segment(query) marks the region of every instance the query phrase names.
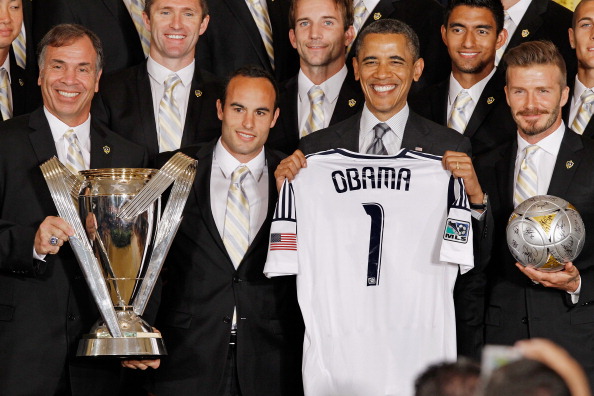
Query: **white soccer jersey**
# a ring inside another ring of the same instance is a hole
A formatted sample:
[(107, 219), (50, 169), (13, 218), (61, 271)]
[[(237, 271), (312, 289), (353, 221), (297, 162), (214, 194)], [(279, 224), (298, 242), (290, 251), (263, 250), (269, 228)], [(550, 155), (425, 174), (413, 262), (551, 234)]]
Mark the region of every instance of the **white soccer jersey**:
[(297, 274), (298, 297), (306, 327), (304, 342), (303, 373), (305, 394), (315, 396), (337, 395), (348, 396), (412, 395), (414, 378), (431, 363), (456, 358), (455, 312), (452, 293), (458, 270), (465, 272), (473, 266), (471, 215), (462, 180), (454, 178), (442, 168), (441, 157), (405, 150), (394, 156), (373, 156), (337, 149), (307, 156), (307, 168), (301, 169), (293, 183), (284, 183), (272, 223), (269, 252), (264, 271), (268, 277)]

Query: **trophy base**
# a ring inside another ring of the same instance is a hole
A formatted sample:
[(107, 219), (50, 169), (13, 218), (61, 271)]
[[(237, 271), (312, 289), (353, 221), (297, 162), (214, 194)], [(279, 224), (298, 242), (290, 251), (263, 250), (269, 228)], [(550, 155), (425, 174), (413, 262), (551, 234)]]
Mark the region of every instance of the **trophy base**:
[(96, 323), (91, 330), (91, 333), (83, 336), (78, 345), (77, 356), (86, 357), (111, 357), (143, 359), (157, 358), (167, 354), (161, 334), (157, 332), (140, 317), (133, 312), (132, 307), (116, 307), (116, 314), (118, 318), (118, 324), (124, 337), (112, 337), (105, 323), (101, 320)]

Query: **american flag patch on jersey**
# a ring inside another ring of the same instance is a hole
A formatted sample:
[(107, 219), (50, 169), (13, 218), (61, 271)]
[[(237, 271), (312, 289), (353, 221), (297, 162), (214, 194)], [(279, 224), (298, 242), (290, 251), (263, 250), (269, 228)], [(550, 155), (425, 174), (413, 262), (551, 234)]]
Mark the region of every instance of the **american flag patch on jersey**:
[(296, 234), (292, 233), (272, 233), (270, 236), (270, 250), (287, 250), (296, 251), (297, 247), (296, 242), (297, 242), (297, 238)]

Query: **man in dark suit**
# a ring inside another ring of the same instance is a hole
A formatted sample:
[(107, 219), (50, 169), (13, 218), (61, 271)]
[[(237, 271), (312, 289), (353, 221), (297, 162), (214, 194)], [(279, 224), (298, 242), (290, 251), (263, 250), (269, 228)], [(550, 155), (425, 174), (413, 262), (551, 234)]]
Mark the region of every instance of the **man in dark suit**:
[(198, 160), (198, 168), (193, 190), (184, 211), (184, 218), (167, 259), (166, 281), (163, 290), (157, 325), (167, 343), (168, 353), (155, 373), (153, 393), (159, 395), (219, 395), (270, 396), (302, 394), (301, 371), (301, 352), (303, 341), (303, 325), (297, 302), (295, 278), (268, 279), (262, 274), (267, 253), (270, 224), (277, 198), (273, 172), (280, 159), (277, 153), (263, 147), (269, 133), (278, 116), (276, 83), (270, 74), (259, 68), (240, 68), (229, 81), (223, 98), (217, 102), (217, 112), (222, 121), (222, 137), (212, 142), (183, 150), (193, 153)]
[[(413, 92), (427, 85), (434, 84), (447, 78), (450, 66), (446, 48), (440, 38), (439, 28), (443, 22), (443, 8), (436, 0), (354, 0), (355, 12), (355, 32), (357, 36), (366, 27), (375, 21), (387, 18), (398, 19), (408, 24), (419, 35), (420, 55), (425, 61), (425, 66), (423, 74), (418, 82), (413, 85)], [(354, 44), (350, 49), (347, 56), (347, 66), (351, 68), (352, 58), (356, 57)], [(362, 17), (357, 19), (357, 11), (362, 3), (366, 8)], [(363, 21), (358, 24), (358, 20)]]
[(594, 124), (591, 117), (594, 112), (593, 104), (594, 100), (594, 62), (589, 49), (591, 46), (592, 29), (594, 25), (594, 2), (591, 0), (584, 0), (579, 3), (574, 12), (574, 16), (572, 26), (569, 30), (569, 38), (571, 46), (575, 49), (577, 60), (577, 73), (574, 80), (570, 78), (570, 105), (563, 107), (563, 118), (566, 124), (575, 132), (591, 138), (594, 137)]
[(506, 43), (497, 54), (496, 65), (498, 65), (501, 58), (508, 50), (524, 42), (536, 40), (550, 40), (558, 47), (567, 65), (567, 70), (573, 73), (575, 69), (575, 54), (567, 39), (567, 31), (572, 25), (572, 12), (568, 9), (551, 0), (502, 0), (503, 7), (510, 19), (505, 22), (505, 28), (509, 31)]
[[(250, 64), (257, 65), (272, 73), (280, 83), (297, 74), (299, 64), (297, 54), (291, 47), (288, 34), (289, 30), (288, 21), (289, 0), (256, 0), (257, 4), (253, 4), (255, 0), (208, 0), (211, 19), (209, 28), (197, 46), (197, 60), (200, 67), (220, 77), (225, 78), (239, 67)], [(258, 25), (255, 16), (259, 12), (265, 20)], [(271, 43), (267, 51), (265, 42)], [(268, 39), (265, 34), (268, 29)]]
[(517, 125), (517, 138), (477, 159), (476, 168), (481, 184), (489, 194), (495, 225), (493, 235), (492, 259), (487, 272), (487, 308), (485, 320), (485, 342), (492, 344), (513, 345), (517, 340), (537, 337), (550, 339), (565, 348), (584, 367), (592, 385), (594, 377), (594, 357), (590, 351), (594, 348), (594, 342), (591, 336), (594, 332), (594, 287), (594, 244), (587, 240), (583, 250), (574, 263), (566, 263), (564, 269), (558, 272), (545, 272), (516, 264), (507, 247), (505, 230), (508, 218), (514, 207), (530, 196), (548, 194), (560, 197), (568, 201), (577, 208), (586, 226), (586, 234), (594, 233), (594, 145), (591, 139), (584, 139), (565, 126), (561, 118), (561, 107), (567, 102), (569, 89), (566, 85), (566, 69), (562, 56), (551, 42), (529, 42), (510, 50), (504, 58), (507, 68), (506, 96)]
[(300, 59), (300, 69), (298, 74), (285, 83), (280, 95), (279, 104), (281, 111), (278, 121), (270, 133), (268, 145), (289, 154), (297, 150), (299, 138), (341, 121), (358, 112), (363, 107), (363, 96), (360, 87), (346, 67), (346, 48), (354, 40), (352, 0), (294, 0), (291, 5), (289, 16), (291, 29), (289, 35), (293, 47), (297, 49)]
[[(140, 64), (105, 77), (101, 82), (100, 92), (94, 100), (93, 114), (110, 128), (134, 142), (147, 147), (151, 158), (160, 152), (175, 150), (188, 145), (209, 141), (220, 135), (220, 123), (215, 113), (215, 104), (222, 91), (222, 83), (213, 75), (200, 69), (195, 61), (195, 47), (199, 37), (207, 28), (209, 21), (208, 11), (205, 0), (149, 0), (145, 2), (144, 21), (151, 34), (151, 45), (149, 58)], [(165, 88), (171, 78), (178, 80), (171, 85), (171, 91)], [(177, 111), (175, 121), (172, 121), (171, 106)]]
[(89, 330), (99, 315), (73, 253), (66, 241), (73, 232), (72, 227), (58, 216), (39, 165), (56, 155), (66, 166), (77, 169), (145, 166), (148, 157), (145, 150), (90, 120), (89, 113), (93, 94), (97, 91), (102, 62), (100, 41), (94, 33), (79, 25), (59, 25), (50, 31), (41, 43), (39, 84), (42, 90), (44, 106), (27, 115), (17, 117), (0, 124), (0, 166), (1, 170), (0, 229), (0, 357), (3, 363), (0, 372), (0, 387), (2, 395), (97, 395), (116, 394), (120, 376), (119, 363), (109, 361), (102, 362), (76, 359), (75, 354), (80, 336)]
[(138, 64), (146, 58), (141, 42), (140, 36), (136, 28), (125, 0), (79, 0), (75, 1), (65, 0), (45, 0), (35, 2), (33, 6), (33, 18), (35, 43), (39, 42), (44, 35), (55, 25), (61, 23), (78, 23), (96, 32), (102, 42), (105, 49), (105, 67), (104, 72), (108, 73)]
[(498, 73), (494, 63), (496, 50), (505, 42), (507, 33), (503, 28), (504, 13), (500, 0), (456, 0), (451, 2), (446, 9), (446, 19), (441, 29), (442, 38), (446, 45), (452, 62), (452, 72), (449, 78), (436, 85), (426, 88), (410, 101), (411, 108), (426, 118), (454, 129), (470, 139), (474, 156), (487, 151), (514, 137), (514, 122), (505, 99), (504, 90), (504, 77), (502, 73)]

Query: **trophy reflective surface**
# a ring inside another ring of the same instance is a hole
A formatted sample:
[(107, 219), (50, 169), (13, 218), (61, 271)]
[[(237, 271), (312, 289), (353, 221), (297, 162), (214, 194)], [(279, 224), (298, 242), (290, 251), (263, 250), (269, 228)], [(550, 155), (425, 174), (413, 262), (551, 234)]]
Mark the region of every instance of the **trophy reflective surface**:
[[(159, 170), (124, 168), (87, 170), (74, 175), (54, 157), (40, 166), (60, 215), (74, 227), (75, 233), (69, 241), (78, 260), (102, 317), (79, 343), (77, 356), (154, 357), (167, 354), (161, 335), (141, 318), (156, 282), (165, 257), (181, 221), (181, 215), (195, 176), (196, 161), (179, 152)], [(166, 207), (161, 214), (160, 195), (174, 182)]]

